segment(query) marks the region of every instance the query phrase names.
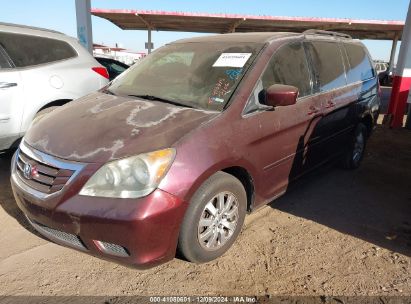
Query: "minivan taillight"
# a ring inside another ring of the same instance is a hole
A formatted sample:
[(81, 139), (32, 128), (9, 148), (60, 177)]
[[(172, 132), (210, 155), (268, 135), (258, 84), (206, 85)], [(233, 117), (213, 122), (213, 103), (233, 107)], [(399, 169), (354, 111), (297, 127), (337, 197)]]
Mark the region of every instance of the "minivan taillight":
[(94, 67), (91, 69), (100, 75), (107, 79), (109, 79), (109, 75), (106, 68), (104, 67)]

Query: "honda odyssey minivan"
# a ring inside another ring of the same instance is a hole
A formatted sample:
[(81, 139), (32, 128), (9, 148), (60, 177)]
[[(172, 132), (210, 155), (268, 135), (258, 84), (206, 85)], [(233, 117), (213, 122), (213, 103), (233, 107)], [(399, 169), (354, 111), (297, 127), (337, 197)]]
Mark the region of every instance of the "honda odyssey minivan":
[(228, 34), (182, 40), (164, 46), (145, 58), (140, 64), (130, 68), (102, 90), (67, 104), (38, 119), (26, 134), (12, 161), (12, 188), (18, 205), (34, 228), (51, 241), (103, 258), (140, 268), (146, 268), (174, 259), (177, 249), (188, 261), (199, 263), (213, 260), (227, 251), (240, 233), (246, 213), (251, 212), (283, 195), (294, 180), (332, 159), (338, 159), (345, 168), (356, 169), (362, 160), (366, 143), (375, 123), (380, 108), (378, 79), (366, 48), (359, 42), (346, 35), (331, 32), (310, 31), (303, 33), (260, 33)]

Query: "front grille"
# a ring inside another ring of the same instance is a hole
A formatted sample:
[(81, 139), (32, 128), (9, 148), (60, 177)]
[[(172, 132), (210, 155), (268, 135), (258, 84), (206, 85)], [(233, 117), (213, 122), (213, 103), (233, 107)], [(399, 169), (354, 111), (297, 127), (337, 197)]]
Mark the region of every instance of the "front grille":
[(87, 250), (87, 249), (81, 240), (77, 235), (65, 232), (48, 227), (34, 221), (28, 218), (27, 218), (31, 225), (39, 232), (45, 236), (52, 239), (53, 240), (59, 241), (67, 245), (83, 250)]
[[(62, 169), (54, 167), (38, 161), (30, 157), (24, 153), (20, 149), (16, 163), (17, 173), (22, 180), (29, 186), (34, 189), (43, 193), (50, 194), (54, 193), (62, 189), (69, 179), (73, 175), (74, 171), (66, 169)], [(25, 175), (25, 167), (28, 172), (27, 171)]]

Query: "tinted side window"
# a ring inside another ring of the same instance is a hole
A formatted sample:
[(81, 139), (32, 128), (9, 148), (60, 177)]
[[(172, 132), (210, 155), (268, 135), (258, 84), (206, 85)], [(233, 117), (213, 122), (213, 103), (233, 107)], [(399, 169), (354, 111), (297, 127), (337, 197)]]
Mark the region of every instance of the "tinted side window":
[(1, 47), (0, 45), (0, 69), (11, 68), (11, 65), (7, 56), (7, 55)]
[(333, 42), (315, 41), (307, 43), (307, 45), (314, 67), (316, 78), (317, 85), (321, 92), (327, 91), (341, 87), (346, 85), (345, 72), (340, 49), (338, 44)]
[(364, 49), (361, 45), (353, 44), (348, 44), (344, 44), (344, 46), (347, 54), (350, 67), (347, 73), (347, 81), (350, 83), (366, 80), (371, 78), (375, 76), (371, 61), (370, 60)]
[(0, 44), (7, 52), (13, 61), (16, 67), (24, 67), (62, 60), (77, 56), (76, 52), (70, 45), (63, 41), (47, 38), (35, 36), (34, 36), (0, 32)]
[(125, 71), (128, 68), (118, 65), (120, 64), (112, 63), (111, 62), (110, 66), (112, 70), (119, 74)]
[(281, 47), (273, 56), (262, 78), (263, 87), (266, 89), (271, 85), (276, 84), (292, 85), (298, 88), (300, 97), (311, 94), (310, 74), (304, 50), (301, 43), (294, 43)]

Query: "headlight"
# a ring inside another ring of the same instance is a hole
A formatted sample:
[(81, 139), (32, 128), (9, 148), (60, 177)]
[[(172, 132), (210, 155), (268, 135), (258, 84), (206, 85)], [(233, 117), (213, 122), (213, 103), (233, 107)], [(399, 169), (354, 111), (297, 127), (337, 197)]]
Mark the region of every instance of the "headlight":
[(149, 194), (156, 189), (158, 185), (169, 169), (175, 157), (175, 149), (171, 148), (143, 154), (127, 158), (114, 161), (106, 164), (97, 171), (87, 182), (83, 187), (79, 194), (86, 196), (121, 198), (137, 198), (145, 196)]

